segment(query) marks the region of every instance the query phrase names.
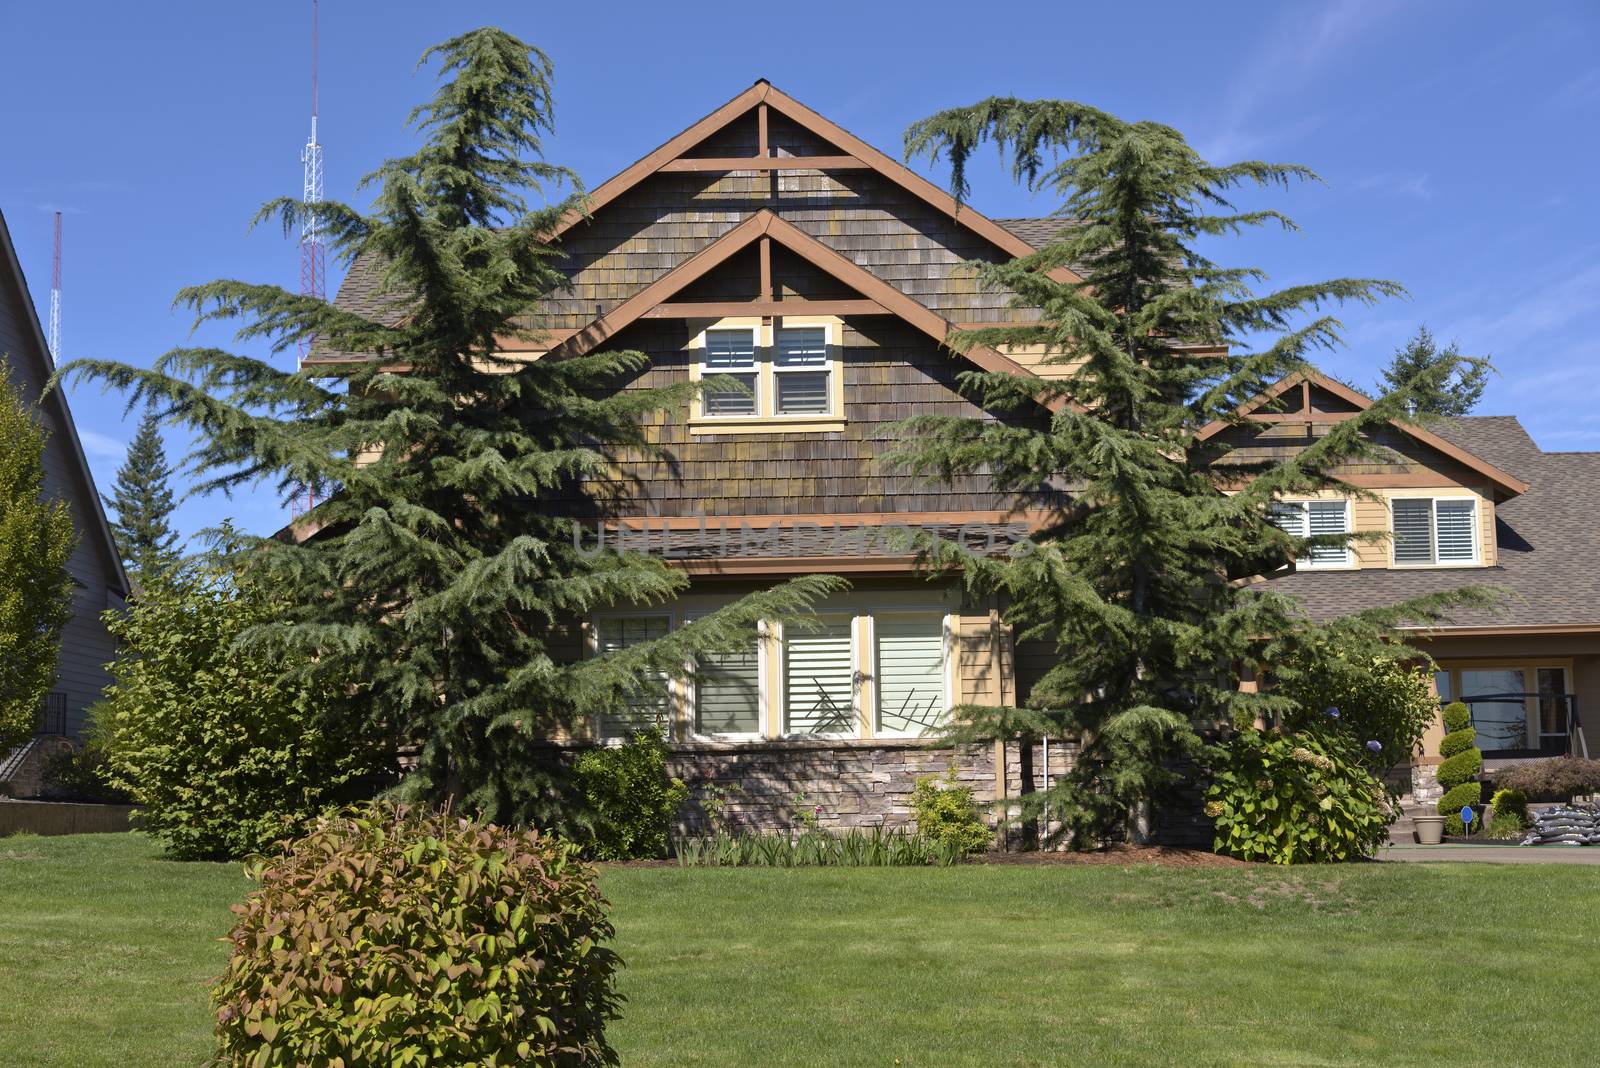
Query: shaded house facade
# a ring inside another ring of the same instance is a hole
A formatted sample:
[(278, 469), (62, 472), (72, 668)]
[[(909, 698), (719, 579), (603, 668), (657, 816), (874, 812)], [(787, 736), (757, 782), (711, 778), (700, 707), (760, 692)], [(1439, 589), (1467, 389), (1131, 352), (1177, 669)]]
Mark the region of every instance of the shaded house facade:
[(43, 711), (39, 730), (53, 734), (79, 735), (86, 722), (86, 712), (111, 680), (104, 667), (115, 658), (116, 645), (100, 616), (108, 609), (121, 609), (130, 588), (63, 392), (58, 390), (45, 397), (41, 391), (55, 369), (4, 217), (0, 215), (0, 357), (4, 357), (25, 402), (31, 404), (48, 435), (44, 452), (44, 493), (68, 502), (78, 543), (67, 565), (73, 580), (72, 615), (64, 630), (57, 677)]
[[(803, 572), (842, 573), (853, 589), (819, 608), (826, 626), (804, 634), (769, 625), (747, 651), (700, 665), (696, 681), (674, 680), (666, 696), (588, 725), (586, 741), (610, 741), (648, 723), (673, 741), (675, 768), (699, 795), (733, 785), (726, 811), (747, 826), (783, 824), (801, 794), (834, 826), (906, 822), (914, 777), (953, 768), (984, 798), (1012, 797), (1070, 766), (1071, 744), (993, 745), (959, 752), (926, 749), (922, 736), (960, 702), (1023, 702), (1051, 651), (1013, 643), (996, 603), (973, 601), (953, 578), (929, 579), (904, 548), (903, 531), (927, 529), (999, 550), (1041, 519), (1017, 511), (978, 476), (935, 486), (883, 466), (897, 421), (918, 413), (992, 418), (959, 393), (956, 375), (971, 366), (1039, 374), (1062, 373), (1034, 353), (978, 348), (958, 357), (943, 344), (952, 329), (1015, 321), (1037, 313), (1007, 308), (1008, 294), (981, 288), (966, 262), (1028, 255), (1060, 225), (1051, 219), (990, 220), (919, 177), (763, 80), (593, 191), (589, 215), (568, 219), (560, 234), (570, 286), (538, 310), (545, 340), (527, 359), (557, 358), (604, 349), (637, 349), (651, 361), (624, 389), (654, 387), (716, 375), (739, 377), (749, 392), (704, 394), (687, 412), (654, 412), (648, 430), (666, 457), (621, 456), (615, 484), (631, 486), (627, 499), (600, 505), (603, 493), (576, 494), (566, 505), (608, 536), (669, 557), (693, 577), (691, 590), (672, 606), (603, 613), (582, 621), (572, 654), (577, 657), (656, 636), (744, 591)], [(1376, 489), (1450, 487), (1435, 496), (1469, 500), (1479, 532), (1472, 567), (1495, 561), (1496, 507), (1511, 505), (1530, 485), (1440, 435), (1397, 433), (1394, 469), (1369, 473)], [(336, 298), (340, 306), (378, 320), (400, 314), (403, 298), (381, 292), (381, 266), (357, 261)], [(1218, 429), (1219, 448), (1289, 448), (1289, 422)], [(1321, 384), (1302, 388), (1316, 425), (1365, 401)], [(1317, 599), (1332, 566), (1285, 576)], [(1346, 523), (1388, 523), (1389, 517), (1346, 502), (1341, 513)], [(1375, 558), (1342, 565), (1358, 576), (1401, 574)], [(1304, 521), (1326, 523), (1334, 508), (1301, 501)], [(1448, 502), (1441, 511), (1448, 531), (1464, 505)], [(1048, 419), (1044, 408), (1006, 419)], [(1395, 500), (1407, 521), (1421, 513)], [(311, 362), (350, 358), (317, 352)]]

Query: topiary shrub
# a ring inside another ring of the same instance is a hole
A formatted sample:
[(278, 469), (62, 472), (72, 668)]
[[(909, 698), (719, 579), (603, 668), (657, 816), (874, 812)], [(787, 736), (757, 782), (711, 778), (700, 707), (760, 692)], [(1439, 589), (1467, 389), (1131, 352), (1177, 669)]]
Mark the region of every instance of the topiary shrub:
[(574, 780), (588, 810), (586, 851), (597, 860), (655, 859), (666, 855), (674, 818), (689, 796), (685, 782), (666, 774), (666, 747), (657, 733), (641, 730), (622, 746), (597, 748), (584, 752), (574, 764)]
[[(1437, 811), (1446, 817), (1444, 834), (1457, 835), (1481, 828), (1481, 816), (1477, 811), (1481, 803), (1482, 784), (1476, 780), (1482, 768), (1482, 753), (1475, 745), (1475, 731), (1470, 725), (1470, 713), (1466, 705), (1460, 702), (1452, 702), (1443, 708), (1442, 717), (1447, 732), (1440, 744), (1440, 754), (1445, 758), (1438, 767), (1438, 782), (1444, 792), (1438, 803)], [(1474, 808), (1472, 828), (1465, 828), (1459, 811), (1468, 804)]]
[(260, 1068), (312, 1065), (611, 1065), (619, 1062), (603, 1034), (620, 1001), (613, 984), (620, 961), (605, 944), (614, 936), (593, 873), (569, 843), (537, 833), (481, 824), (449, 814), (376, 804), (320, 821), (276, 859), (252, 861), (247, 870), (260, 885), (236, 911), (231, 964), (213, 992), (219, 1065)]
[(1341, 735), (1308, 730), (1295, 735), (1247, 728), (1210, 752), (1211, 783), (1205, 813), (1215, 821), (1215, 851), (1246, 859), (1285, 864), (1352, 860), (1372, 856), (1385, 840), (1395, 812), (1384, 786), (1364, 767), (1359, 756)]
[(994, 833), (983, 821), (971, 787), (959, 783), (953, 768), (943, 776), (924, 776), (917, 779), (912, 793), (911, 806), (916, 819), (918, 832), (965, 854), (984, 852), (993, 843)]
[(1545, 760), (1534, 761), (1512, 767), (1498, 774), (1498, 784), (1506, 788), (1520, 790), (1532, 801), (1545, 802), (1566, 802), (1578, 796), (1600, 793), (1600, 761), (1566, 756)]

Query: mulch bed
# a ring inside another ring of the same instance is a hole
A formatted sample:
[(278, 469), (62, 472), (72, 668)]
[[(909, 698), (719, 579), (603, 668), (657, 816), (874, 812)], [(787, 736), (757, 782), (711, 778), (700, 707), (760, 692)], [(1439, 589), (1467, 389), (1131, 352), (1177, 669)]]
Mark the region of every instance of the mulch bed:
[(1116, 865), (1150, 864), (1186, 868), (1250, 867), (1249, 862), (1200, 850), (1164, 846), (1120, 844), (1097, 850), (1080, 852), (1052, 851), (1010, 852), (990, 852), (979, 858), (980, 862), (997, 865), (1044, 865), (1067, 864)]

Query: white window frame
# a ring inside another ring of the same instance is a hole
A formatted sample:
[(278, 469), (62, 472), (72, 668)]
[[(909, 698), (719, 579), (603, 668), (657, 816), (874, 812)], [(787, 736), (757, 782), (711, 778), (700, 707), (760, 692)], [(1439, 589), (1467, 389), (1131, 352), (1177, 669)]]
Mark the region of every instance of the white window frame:
[[(704, 411), (703, 400), (697, 399), (700, 418), (713, 421), (764, 419), (773, 413), (767, 412), (764, 366), (767, 362), (763, 358), (762, 329), (758, 325), (714, 325), (701, 332), (698, 339), (698, 378), (702, 379), (724, 375), (747, 375), (753, 378), (751, 397), (753, 408), (751, 413), (716, 413)], [(710, 349), (709, 340), (712, 333), (748, 333), (751, 343), (751, 361), (748, 369), (711, 368), (708, 363)]]
[[(759, 621), (754, 645), (757, 663), (757, 704), (754, 730), (749, 732), (703, 732), (698, 729), (698, 690), (694, 663), (686, 665), (688, 673), (682, 681), (686, 736), (693, 741), (709, 741), (732, 742), (761, 740), (764, 736), (763, 725), (767, 717), (770, 685), (768, 661), (769, 625), (764, 621)], [(685, 623), (710, 612), (701, 612), (685, 616)]]
[[(1397, 569), (1428, 568), (1445, 568), (1474, 566), (1482, 564), (1482, 507), (1477, 496), (1469, 493), (1393, 494), (1388, 500), (1390, 535), (1390, 566)], [(1395, 506), (1398, 502), (1424, 500), (1430, 502), (1431, 546), (1432, 559), (1425, 562), (1397, 560), (1398, 536), (1395, 527)], [(1443, 560), (1439, 559), (1438, 505), (1440, 501), (1471, 501), (1472, 554), (1470, 558)]]
[[(680, 618), (677, 612), (655, 609), (607, 611), (590, 615), (585, 637), (585, 655), (592, 658), (600, 655), (600, 628), (605, 623), (628, 619), (653, 618), (666, 618), (668, 635), (679, 626)], [(676, 677), (668, 677), (665, 688), (667, 733), (664, 741), (676, 741), (680, 735), (683, 692), (683, 679)], [(604, 718), (603, 713), (597, 712), (589, 717), (592, 737), (598, 746), (619, 747), (627, 741), (626, 737), (605, 735), (603, 730)]]
[(940, 672), (941, 686), (941, 714), (947, 717), (953, 706), (953, 694), (952, 676), (955, 630), (952, 617), (942, 606), (934, 605), (921, 606), (896, 605), (872, 608), (866, 615), (868, 622), (866, 635), (871, 653), (871, 693), (872, 715), (871, 720), (873, 736), (887, 738), (917, 738), (926, 736), (927, 731), (897, 731), (884, 729), (881, 699), (881, 675), (880, 652), (877, 633), (877, 623), (882, 617), (903, 616), (933, 616), (939, 619), (941, 658)]
[[(812, 420), (838, 417), (835, 377), (838, 373), (835, 338), (832, 324), (823, 322), (811, 323), (786, 320), (772, 327), (770, 412), (774, 418)], [(819, 412), (783, 413), (780, 406), (780, 380), (787, 375), (811, 374), (824, 373), (827, 409)], [(784, 332), (821, 329), (823, 337), (823, 359), (821, 365), (808, 365), (784, 368), (779, 365), (779, 338)]]
[(787, 628), (782, 623), (773, 625), (778, 649), (778, 678), (769, 691), (775, 694), (776, 704), (774, 711), (776, 734), (786, 740), (811, 739), (853, 739), (862, 737), (862, 717), (863, 685), (860, 669), (864, 625), (862, 613), (850, 610), (832, 611), (822, 608), (815, 613), (822, 620), (845, 620), (849, 624), (851, 685), (850, 708), (852, 727), (849, 731), (828, 732), (790, 731), (787, 703), (787, 692), (789, 649)]
[[(1351, 503), (1348, 498), (1305, 498), (1274, 501), (1272, 507), (1276, 509), (1298, 509), (1306, 536), (1311, 536), (1311, 504), (1340, 503), (1343, 507), (1344, 533), (1350, 535), (1354, 533)], [(1303, 558), (1295, 557), (1296, 570), (1330, 570), (1351, 569), (1358, 566), (1352, 543), (1348, 541), (1342, 548), (1342, 560), (1317, 562), (1308, 554)]]

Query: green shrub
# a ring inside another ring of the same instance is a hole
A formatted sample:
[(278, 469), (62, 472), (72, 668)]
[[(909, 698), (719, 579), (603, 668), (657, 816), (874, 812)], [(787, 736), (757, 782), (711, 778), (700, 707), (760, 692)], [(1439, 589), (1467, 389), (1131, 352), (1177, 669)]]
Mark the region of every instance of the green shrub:
[(984, 852), (993, 843), (994, 833), (983, 821), (971, 787), (959, 783), (953, 768), (943, 776), (925, 776), (917, 779), (911, 798), (911, 805), (919, 833), (951, 846), (965, 854)]
[(606, 945), (614, 933), (591, 868), (562, 840), (430, 812), (378, 804), (324, 820), (275, 859), (254, 861), (247, 869), (260, 885), (236, 911), (230, 965), (211, 996), (217, 1016), (218, 1065), (256, 1068), (310, 1065), (598, 1065), (619, 1063), (603, 1034), (620, 1001), (613, 986), (620, 961)]
[(50, 761), (44, 773), (43, 794), (47, 799), (86, 803), (109, 804), (131, 804), (134, 798), (126, 791), (118, 788), (111, 780), (111, 771), (101, 739), (92, 729), (81, 748), (61, 754)]
[(266, 591), (242, 586), (215, 568), (194, 566), (145, 583), (138, 600), (125, 615), (106, 614), (107, 624), (123, 645), (122, 655), (110, 668), (114, 681), (95, 711), (94, 730), (104, 750), (108, 783), (141, 804), (140, 826), (165, 842), (170, 853), (179, 858), (227, 858), (266, 850), (276, 841), (300, 834), (318, 815), (373, 796), (394, 779), (393, 745), (354, 706), (348, 681), (307, 683), (283, 676), (294, 664), (234, 645), (242, 632), (275, 619), (282, 605)]
[(1491, 799), (1491, 816), (1485, 832), (1487, 837), (1495, 839), (1519, 839), (1528, 827), (1527, 797), (1517, 789), (1498, 789)]
[[(1448, 732), (1440, 742), (1440, 752), (1445, 758), (1438, 767), (1438, 782), (1444, 792), (1438, 803), (1437, 811), (1446, 817), (1444, 834), (1459, 835), (1482, 828), (1480, 814), (1482, 784), (1475, 780), (1482, 768), (1482, 752), (1473, 745), (1475, 733), (1470, 726), (1470, 711), (1463, 702), (1451, 702), (1442, 710), (1441, 717)], [(1471, 828), (1465, 827), (1459, 810), (1470, 805), (1474, 811)]]
[(1341, 735), (1307, 730), (1294, 735), (1248, 728), (1211, 752), (1210, 765), (1212, 784), (1207, 795), (1206, 814), (1215, 820), (1215, 851), (1246, 859), (1285, 864), (1350, 860), (1373, 855), (1387, 837), (1387, 829), (1396, 814), (1384, 785), (1370, 773)]
[(1497, 782), (1500, 786), (1521, 791), (1529, 800), (1541, 802), (1568, 801), (1578, 796), (1600, 793), (1600, 762), (1577, 757), (1566, 756), (1518, 765), (1499, 773)]
[[(1331, 641), (1306, 648), (1278, 665), (1276, 691), (1294, 702), (1298, 710), (1285, 716), (1284, 724), (1293, 734), (1310, 729), (1322, 736), (1330, 732), (1342, 735), (1356, 758), (1378, 773), (1416, 753), (1438, 710), (1429, 670), (1415, 665), (1411, 652), (1386, 648), (1374, 651), (1367, 644), (1358, 644), (1356, 651), (1347, 651)], [(1381, 745), (1376, 751), (1366, 748), (1366, 743), (1375, 740)]]
[(948, 866), (961, 862), (969, 852), (956, 842), (937, 840), (929, 835), (876, 828), (853, 828), (841, 834), (815, 830), (793, 835), (778, 833), (736, 835), (725, 833), (682, 839), (675, 844), (679, 864), (686, 867), (829, 867)]
[(683, 781), (667, 775), (665, 745), (655, 732), (641, 731), (621, 746), (597, 748), (584, 752), (575, 763), (574, 780), (590, 814), (586, 847), (591, 856), (605, 861), (665, 857), (674, 819), (689, 794)]

